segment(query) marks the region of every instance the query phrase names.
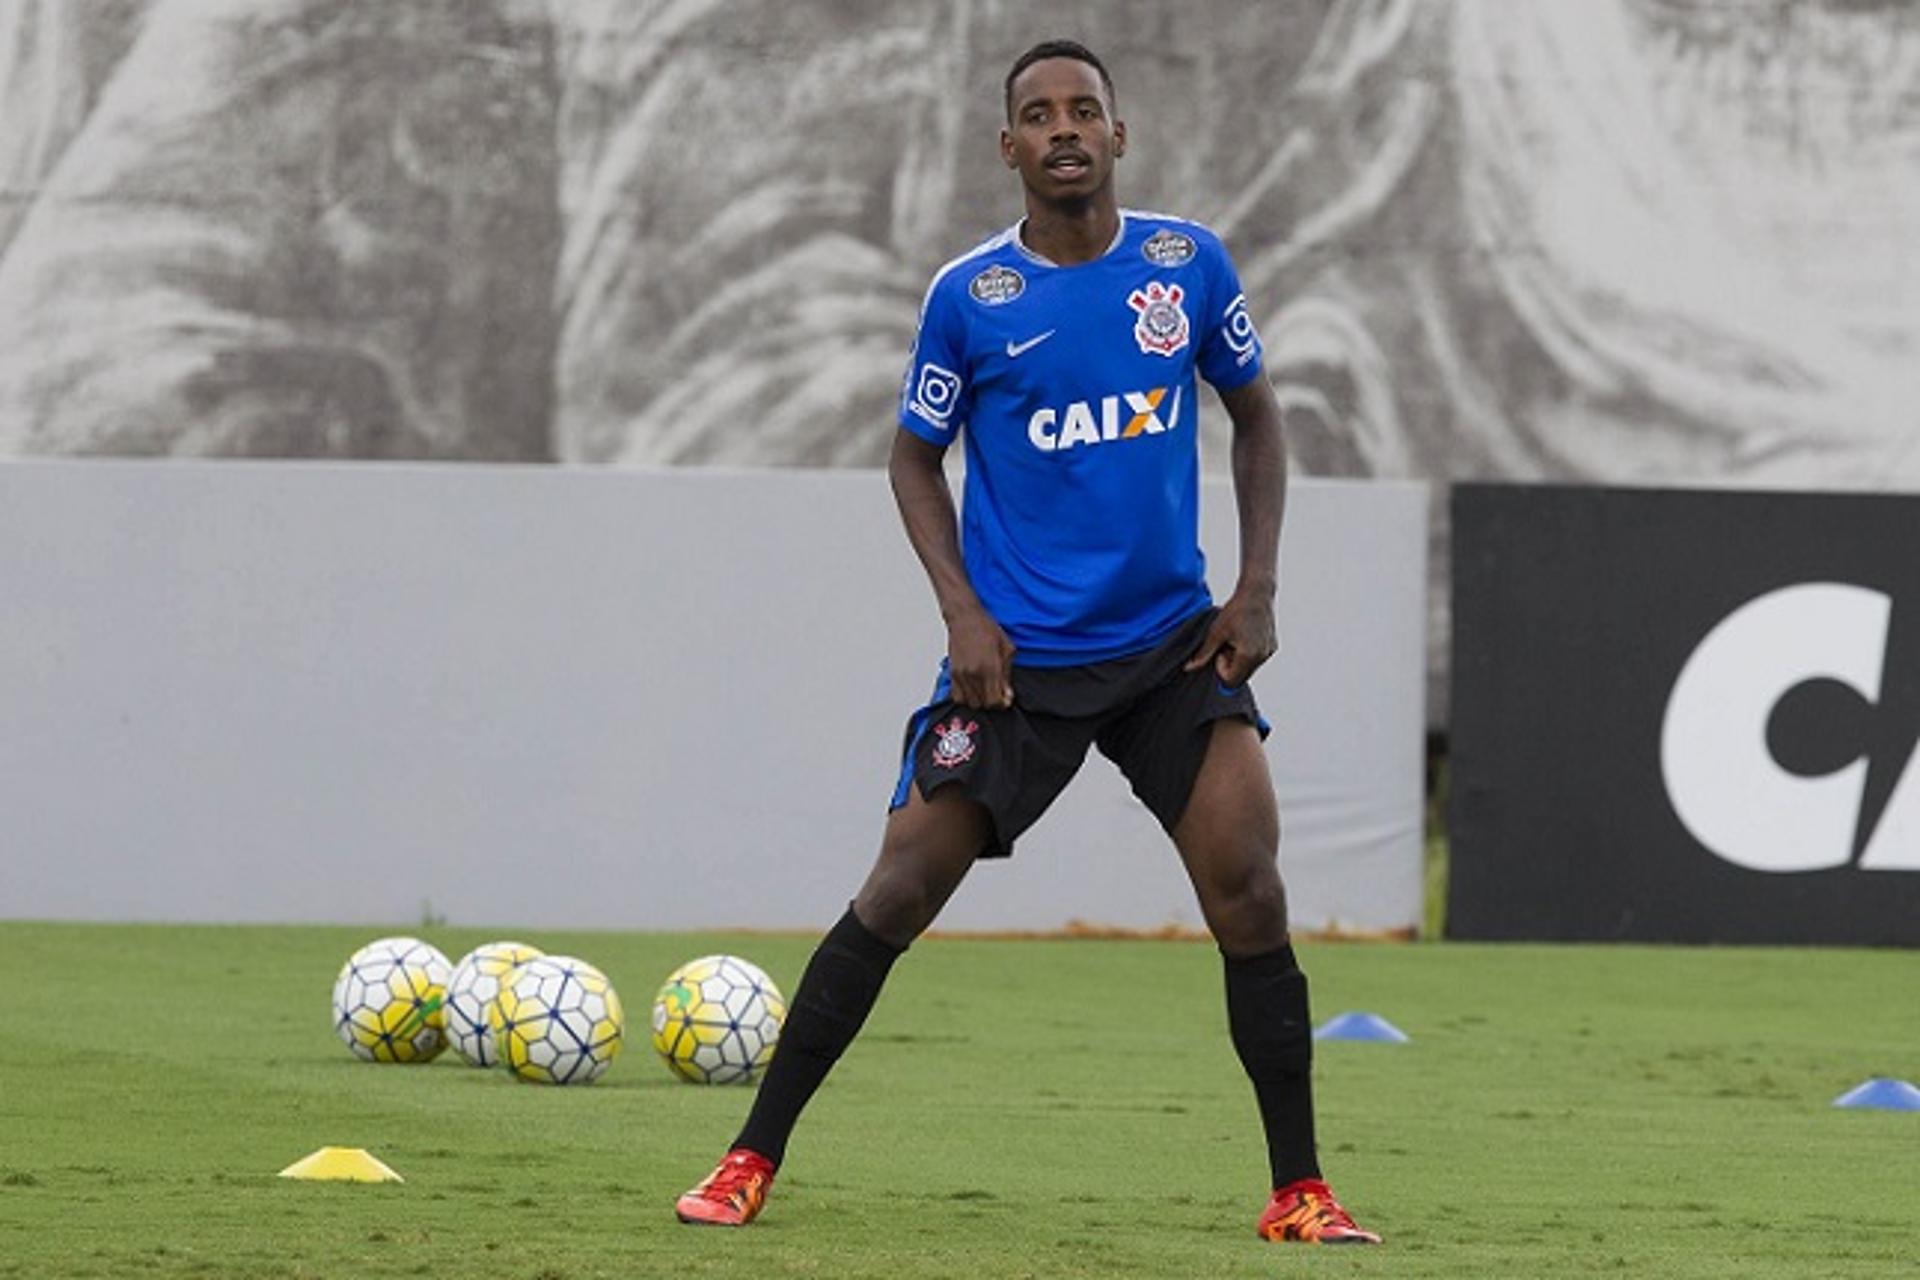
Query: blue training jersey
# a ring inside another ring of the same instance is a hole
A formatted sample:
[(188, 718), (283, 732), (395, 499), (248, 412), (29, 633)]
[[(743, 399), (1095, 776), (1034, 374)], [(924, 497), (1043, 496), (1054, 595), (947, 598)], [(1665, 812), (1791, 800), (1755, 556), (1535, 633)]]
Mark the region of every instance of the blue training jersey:
[(1103, 256), (1085, 264), (1056, 266), (1024, 247), (1018, 223), (942, 268), (928, 290), (901, 398), (900, 427), (942, 448), (962, 434), (967, 467), (962, 502), (962, 552), (974, 589), (1016, 648), (1015, 663), (1037, 666), (1082, 665), (1149, 649), (1211, 600), (1198, 538), (1199, 409), (1195, 371), (1222, 391), (1245, 385), (1260, 373), (1262, 349), (1234, 268), (1219, 238), (1200, 224), (1161, 215), (1123, 210), (1119, 237)]

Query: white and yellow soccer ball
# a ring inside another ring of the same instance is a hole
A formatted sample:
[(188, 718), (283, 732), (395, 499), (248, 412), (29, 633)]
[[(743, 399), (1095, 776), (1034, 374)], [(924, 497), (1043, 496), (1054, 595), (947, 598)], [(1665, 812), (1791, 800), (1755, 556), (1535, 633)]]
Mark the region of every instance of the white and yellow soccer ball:
[(539, 956), (515, 967), (503, 979), (490, 1016), (496, 1039), (496, 1055), (519, 1080), (551, 1084), (585, 1084), (597, 1079), (608, 1069), (622, 1046), (623, 1016), (620, 1000), (606, 976), (589, 963), (569, 956)]
[(502, 981), (517, 965), (545, 954), (538, 948), (516, 941), (495, 941), (472, 949), (455, 964), (446, 987), (445, 1024), (448, 1037), (457, 1054), (470, 1065), (487, 1068), (500, 1062), (491, 1020), (491, 1007), (496, 1002)]
[(756, 1078), (771, 1058), (787, 1011), (784, 998), (767, 974), (749, 961), (730, 955), (711, 955), (692, 960), (674, 971), (659, 990), (652, 1013), (653, 1045), (671, 1071), (685, 1081), (708, 1084), (746, 1083)]
[(354, 952), (339, 972), (333, 989), (332, 1014), (335, 1031), (354, 1054), (368, 1061), (399, 1063), (428, 1062), (445, 1049), (444, 1004), (450, 968), (444, 955), (430, 944), (407, 935), (377, 939)]

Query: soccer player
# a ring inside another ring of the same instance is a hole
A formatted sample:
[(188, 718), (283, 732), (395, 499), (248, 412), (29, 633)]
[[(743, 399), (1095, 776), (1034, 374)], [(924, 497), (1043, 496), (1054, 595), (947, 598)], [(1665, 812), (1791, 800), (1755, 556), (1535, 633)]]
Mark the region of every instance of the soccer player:
[[(1074, 775), (1091, 745), (1113, 760), (1173, 839), (1223, 957), (1231, 1039), (1252, 1082), (1268, 1145), (1273, 1191), (1256, 1227), (1267, 1240), (1377, 1244), (1342, 1208), (1320, 1176), (1314, 1140), (1307, 985), (1293, 954), (1278, 860), (1278, 810), (1259, 737), (1266, 729), (1246, 680), (1277, 648), (1273, 613), (1286, 466), (1279, 407), (1262, 373), (1260, 342), (1224, 247), (1200, 224), (1118, 207), (1112, 173), (1127, 144), (1110, 77), (1095, 55), (1075, 42), (1047, 41), (1022, 54), (1008, 74), (1001, 156), (1024, 184), (1026, 218), (942, 268), (930, 285), (903, 390), (889, 473), (908, 537), (924, 565), (948, 629), (948, 649), (929, 704), (911, 716), (880, 855), (849, 909), (813, 953), (745, 1125), (716, 1171), (676, 1203), (683, 1222), (740, 1226), (760, 1212), (799, 1114), (866, 1019), (896, 958), (927, 928), (977, 858), (1004, 856)], [(1235, 591), (1213, 608), (1197, 538), (1199, 374), (1215, 387), (1230, 417), (1241, 558)], [(956, 434), (966, 441), (964, 525), (957, 517), (941, 462)]]

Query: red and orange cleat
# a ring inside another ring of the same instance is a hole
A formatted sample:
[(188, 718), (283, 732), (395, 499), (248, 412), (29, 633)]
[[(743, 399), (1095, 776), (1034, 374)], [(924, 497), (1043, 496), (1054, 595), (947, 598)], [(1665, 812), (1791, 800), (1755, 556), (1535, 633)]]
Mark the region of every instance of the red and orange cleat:
[(1273, 1241), (1325, 1244), (1380, 1244), (1381, 1236), (1358, 1227), (1350, 1215), (1339, 1203), (1326, 1183), (1317, 1179), (1300, 1179), (1274, 1192), (1268, 1205), (1258, 1220), (1257, 1229), (1262, 1238)]
[(744, 1148), (735, 1148), (728, 1153), (708, 1177), (678, 1199), (675, 1212), (682, 1223), (743, 1227), (761, 1211), (775, 1174), (774, 1165), (757, 1152)]

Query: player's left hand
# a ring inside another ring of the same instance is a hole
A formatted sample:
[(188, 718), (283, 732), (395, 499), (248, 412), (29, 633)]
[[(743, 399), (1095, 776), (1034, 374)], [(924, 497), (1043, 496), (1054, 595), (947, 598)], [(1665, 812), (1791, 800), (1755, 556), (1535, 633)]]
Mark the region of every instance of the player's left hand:
[(1221, 682), (1230, 687), (1239, 687), (1277, 651), (1277, 635), (1271, 598), (1257, 598), (1236, 592), (1221, 608), (1214, 618), (1203, 641), (1185, 665), (1183, 670), (1194, 671), (1212, 663)]

